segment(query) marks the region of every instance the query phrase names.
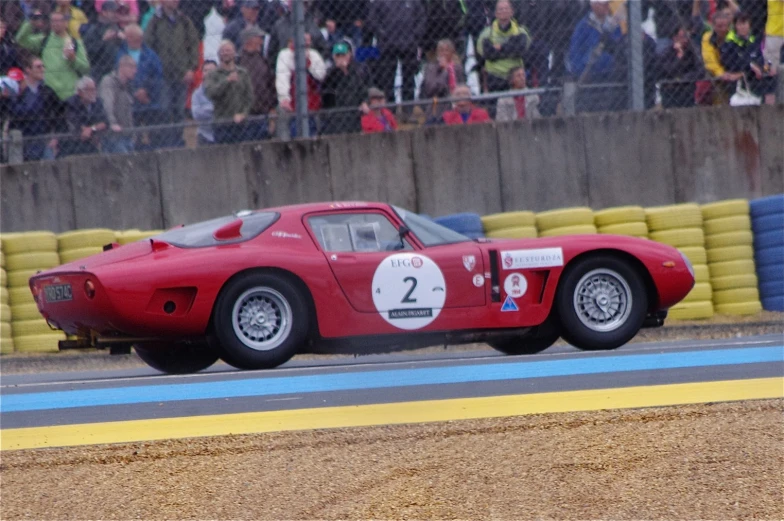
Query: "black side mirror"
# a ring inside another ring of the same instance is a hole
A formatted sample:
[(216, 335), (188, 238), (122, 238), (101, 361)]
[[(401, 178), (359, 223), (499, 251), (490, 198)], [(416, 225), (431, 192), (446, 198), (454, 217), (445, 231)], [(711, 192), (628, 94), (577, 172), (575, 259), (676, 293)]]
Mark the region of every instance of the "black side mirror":
[(410, 233), (410, 229), (405, 225), (401, 224), (398, 228), (398, 232), (400, 243), (398, 248), (396, 249), (401, 250), (405, 249), (405, 244), (404, 240), (405, 236), (409, 234)]

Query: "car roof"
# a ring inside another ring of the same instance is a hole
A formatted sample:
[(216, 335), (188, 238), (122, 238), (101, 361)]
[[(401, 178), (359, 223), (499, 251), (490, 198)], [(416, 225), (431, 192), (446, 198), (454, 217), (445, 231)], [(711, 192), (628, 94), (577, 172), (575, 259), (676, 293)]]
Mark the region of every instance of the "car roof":
[(339, 209), (355, 210), (358, 209), (376, 209), (387, 210), (391, 207), (389, 204), (377, 202), (353, 201), (333, 201), (329, 202), (320, 202), (285, 205), (260, 209), (257, 211), (272, 211), (284, 214), (296, 213), (301, 214)]

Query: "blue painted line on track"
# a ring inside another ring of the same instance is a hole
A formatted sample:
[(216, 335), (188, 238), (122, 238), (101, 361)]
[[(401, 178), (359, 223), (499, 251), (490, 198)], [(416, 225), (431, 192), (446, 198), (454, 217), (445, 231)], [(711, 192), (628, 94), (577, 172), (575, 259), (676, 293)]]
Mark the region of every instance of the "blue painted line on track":
[(465, 383), (637, 371), (732, 365), (773, 362), (784, 362), (784, 346), (763, 347), (615, 356), (575, 359), (493, 364), (465, 365), (448, 367), (384, 370), (352, 373), (278, 377), (199, 383), (186, 383), (5, 395), (0, 400), (0, 412), (5, 413), (26, 411), (209, 399), (214, 399), (401, 387), (424, 385)]

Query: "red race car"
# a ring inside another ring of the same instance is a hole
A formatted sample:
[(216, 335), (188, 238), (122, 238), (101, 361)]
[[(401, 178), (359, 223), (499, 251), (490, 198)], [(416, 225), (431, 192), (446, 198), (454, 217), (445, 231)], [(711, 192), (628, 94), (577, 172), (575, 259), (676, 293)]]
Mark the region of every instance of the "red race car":
[(109, 347), (113, 353), (129, 353), (132, 346), (146, 363), (166, 373), (198, 372), (220, 359), (240, 369), (274, 368), (300, 352), (371, 352), (449, 343), (485, 342), (508, 355), (542, 352), (560, 337), (582, 350), (613, 349), (631, 340), (641, 328), (662, 325), (667, 309), (683, 299), (695, 284), (691, 264), (677, 249), (645, 239), (608, 235), (589, 235), (513, 240), (470, 239), (413, 212), (383, 203), (347, 202), (307, 204), (250, 211), (172, 229), (150, 239), (121, 246), (106, 245), (105, 252), (37, 274), (29, 282), (40, 311), (52, 326), (78, 338), (61, 342), (60, 348)]

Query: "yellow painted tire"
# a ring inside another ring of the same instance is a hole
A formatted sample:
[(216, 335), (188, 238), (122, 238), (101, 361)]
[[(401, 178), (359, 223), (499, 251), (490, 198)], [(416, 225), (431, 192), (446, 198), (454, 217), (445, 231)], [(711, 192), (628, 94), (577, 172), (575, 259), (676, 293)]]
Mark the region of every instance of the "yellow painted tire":
[(707, 255), (705, 248), (698, 246), (690, 246), (678, 248), (680, 252), (684, 254), (691, 262), (694, 265), (703, 265), (707, 264), (708, 260)]
[(8, 275), (5, 269), (1, 268), (0, 269), (0, 287), (8, 286)]
[(713, 292), (713, 301), (715, 305), (725, 304), (729, 304), (745, 302), (759, 301), (759, 293), (757, 287), (748, 287), (744, 288), (740, 288), (717, 291)]
[(29, 287), (25, 286), (8, 288), (10, 306), (14, 306), (22, 304), (26, 304), (35, 303), (32, 292)]
[(512, 239), (527, 238), (538, 238), (538, 233), (536, 228), (532, 226), (522, 226), (520, 227), (513, 227), (495, 230), (486, 233), (486, 238), (508, 238)]
[(14, 233), (3, 235), (3, 252), (10, 257), (15, 254), (35, 252), (53, 252), (57, 251), (57, 239), (54, 233), (47, 231), (30, 231), (32, 232)]
[(59, 251), (73, 250), (94, 247), (101, 248), (105, 245), (116, 241), (116, 234), (113, 230), (107, 229), (85, 229), (81, 230), (75, 230), (62, 233), (57, 236)]
[(714, 306), (715, 312), (719, 314), (734, 315), (752, 315), (762, 312), (762, 307), (761, 302), (757, 301), (751, 301), (747, 302), (743, 302), (717, 305)]
[(749, 215), (749, 202), (745, 199), (734, 199), (732, 200), (725, 200), (701, 205), (701, 210), (704, 221), (737, 215)]
[(710, 283), (696, 283), (693, 289), (686, 296), (682, 301), (683, 302), (710, 301), (712, 298), (713, 292)]
[(535, 226), (535, 213), (530, 211), (517, 211), (515, 212), (507, 212), (482, 216), (481, 219), (485, 232), (490, 232), (506, 228), (529, 227)]
[[(607, 226), (641, 222), (645, 223), (646, 218), (645, 209), (640, 206), (624, 206), (620, 207), (616, 207), (599, 210), (594, 213), (594, 224), (599, 228)], [(646, 234), (647, 232), (647, 224), (646, 226)]]
[(11, 307), (11, 320), (16, 321), (29, 320), (43, 318), (36, 304), (32, 304), (26, 304), (16, 305)]
[(575, 207), (577, 208), (560, 209), (541, 212), (536, 214), (536, 225), (540, 232), (556, 228), (570, 227), (584, 225), (589, 225), (594, 226), (594, 214), (592, 209), (588, 207)]
[(739, 260), (753, 259), (754, 253), (752, 246), (731, 246), (729, 247), (719, 248), (707, 250), (707, 256), (709, 264)]
[(596, 234), (597, 230), (595, 226), (591, 224), (592, 225), (578, 225), (555, 228), (549, 229), (544, 231), (540, 231), (539, 237), (548, 237), (569, 235), (590, 234)]
[(714, 235), (740, 231), (749, 231), (751, 228), (751, 223), (749, 215), (737, 215), (735, 216), (727, 217), (709, 220), (704, 222), (704, 230), (706, 235)]
[(755, 274), (755, 265), (753, 260), (736, 260), (727, 262), (713, 263), (709, 267), (711, 278), (716, 278), (736, 275)]
[(4, 287), (0, 287), (0, 304), (8, 304), (9, 302), (9, 292), (8, 288)]
[[(7, 304), (0, 304), (0, 322), (10, 322), (12, 316), (11, 311), (11, 307)], [(40, 312), (39, 315), (40, 317)]]
[(160, 230), (155, 230), (151, 231), (137, 231), (133, 233), (129, 232), (118, 238), (118, 243), (122, 245), (153, 237), (163, 232)]
[(30, 270), (16, 270), (8, 272), (8, 286), (13, 288), (14, 287), (20, 287), (22, 286), (29, 287), (29, 279), (36, 274), (40, 270), (36, 269)]
[(5, 268), (6, 266), (5, 256), (4, 252), (0, 251), (0, 267)]
[(12, 324), (13, 336), (20, 336), (43, 335), (55, 333), (55, 331), (51, 329), (45, 320), (43, 318), (31, 320), (15, 321)]
[(680, 229), (674, 229), (658, 231), (653, 231), (649, 233), (649, 238), (654, 241), (670, 245), (677, 248), (693, 246), (700, 246), (704, 247), (704, 234), (701, 228), (684, 228)]
[(647, 238), (649, 234), (647, 224), (643, 221), (639, 222), (632, 222), (599, 226), (597, 231), (602, 234), (609, 234), (633, 236)]
[(9, 255), (6, 260), (6, 267), (9, 271), (16, 270), (47, 269), (55, 267), (61, 263), (57, 252), (33, 252), (31, 253), (24, 253)]
[(14, 336), (14, 345), (16, 352), (29, 353), (37, 353), (58, 352), (58, 342), (65, 339), (65, 334), (60, 334), (52, 333), (48, 334), (21, 336)]
[(103, 251), (102, 247), (85, 247), (87, 248), (82, 248), (70, 250), (64, 250), (60, 252), (60, 259), (62, 264), (64, 264), (85, 258), (102, 252)]
[(0, 354), (9, 354), (15, 352), (15, 347), (14, 343), (13, 338), (10, 337), (0, 336)]
[(690, 302), (680, 303), (670, 308), (667, 319), (684, 320), (689, 320), (706, 319), (711, 318), (714, 314), (714, 308), (711, 301), (699, 301), (695, 302)]
[(698, 265), (693, 265), (695, 281), (696, 283), (705, 282), (710, 282), (710, 273), (707, 264), (696, 264)]
[(646, 222), (650, 231), (658, 231), (682, 228), (694, 228), (701, 227), (703, 223), (702, 214), (699, 205), (692, 203), (646, 208)]
[(13, 338), (13, 333), (12, 335), (13, 330), (10, 321), (6, 320), (0, 320), (0, 337), (7, 338)]
[(749, 273), (750, 274), (734, 275), (709, 279), (714, 290), (714, 291), (718, 291), (742, 288), (758, 288), (758, 279), (756, 275)]
[(735, 246), (752, 245), (753, 243), (753, 235), (751, 231), (735, 231), (710, 235), (706, 235), (705, 240), (706, 248), (711, 249)]

